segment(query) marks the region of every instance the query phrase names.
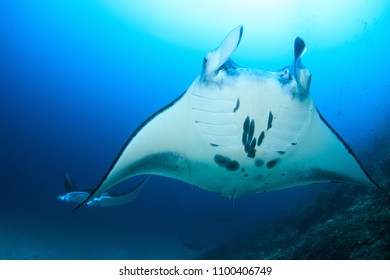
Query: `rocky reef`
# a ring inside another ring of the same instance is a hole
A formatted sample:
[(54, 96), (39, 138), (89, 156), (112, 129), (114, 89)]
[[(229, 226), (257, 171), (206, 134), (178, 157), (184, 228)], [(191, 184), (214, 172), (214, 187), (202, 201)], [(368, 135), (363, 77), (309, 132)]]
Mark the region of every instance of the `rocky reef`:
[(246, 236), (241, 236), (227, 244), (206, 252), (199, 259), (390, 259), (390, 196), (379, 190), (353, 186), (336, 184), (327, 186), (320, 191), (316, 199), (308, 204), (290, 212), (271, 224), (259, 226)]

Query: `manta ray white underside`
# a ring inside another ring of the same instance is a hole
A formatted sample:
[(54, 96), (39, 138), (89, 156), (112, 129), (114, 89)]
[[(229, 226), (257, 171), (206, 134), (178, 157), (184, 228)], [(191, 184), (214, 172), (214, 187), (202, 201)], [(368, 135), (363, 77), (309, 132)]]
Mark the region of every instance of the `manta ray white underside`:
[(92, 200), (125, 179), (139, 175), (148, 174), (171, 177), (232, 198), (251, 193), (275, 190), (301, 185), (332, 181), (379, 187), (366, 172), (351, 149), (339, 135), (325, 120), (317, 110), (309, 93), (311, 78), (309, 70), (302, 64), (301, 59), (307, 49), (303, 39), (296, 38), (294, 46), (294, 59), (291, 65), (275, 72), (244, 68), (236, 64), (229, 58), (239, 44), (243, 29), (240, 25), (229, 33), (220, 46), (205, 57), (202, 71), (185, 93), (147, 119), (130, 137), (99, 184), (84, 203)]

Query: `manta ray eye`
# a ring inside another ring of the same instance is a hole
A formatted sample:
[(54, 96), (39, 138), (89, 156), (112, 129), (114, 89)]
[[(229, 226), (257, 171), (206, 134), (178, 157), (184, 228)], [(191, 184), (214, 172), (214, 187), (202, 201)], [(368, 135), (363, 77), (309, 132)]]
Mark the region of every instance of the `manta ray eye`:
[(293, 79), (291, 74), (290, 73), (289, 69), (286, 69), (284, 72), (284, 78), (290, 80), (292, 80)]
[(292, 80), (293, 80), (292, 75), (291, 76), (290, 72), (288, 68), (285, 68), (285, 69), (281, 71), (278, 73), (281, 81), (283, 82), (281, 83), (286, 83)]

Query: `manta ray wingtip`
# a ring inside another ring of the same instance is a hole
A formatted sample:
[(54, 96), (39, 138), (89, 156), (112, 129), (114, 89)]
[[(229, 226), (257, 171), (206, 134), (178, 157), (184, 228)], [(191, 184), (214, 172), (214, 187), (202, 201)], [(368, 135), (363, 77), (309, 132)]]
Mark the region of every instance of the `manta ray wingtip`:
[(71, 211), (72, 213), (76, 212), (79, 208), (85, 204), (87, 200), (83, 202), (78, 205)]
[(375, 182), (373, 182), (378, 189), (382, 191), (385, 195), (389, 195), (390, 193), (388, 189), (387, 190), (382, 187), (374, 181)]

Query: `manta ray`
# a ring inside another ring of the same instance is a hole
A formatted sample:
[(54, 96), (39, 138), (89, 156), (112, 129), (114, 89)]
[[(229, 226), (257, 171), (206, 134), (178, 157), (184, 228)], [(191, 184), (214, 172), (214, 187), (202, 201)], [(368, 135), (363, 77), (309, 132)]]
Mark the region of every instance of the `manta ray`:
[(238, 26), (229, 33), (218, 48), (208, 53), (204, 59), (202, 71), (186, 91), (169, 104), (152, 115), (135, 130), (124, 145), (98, 185), (86, 200), (77, 207), (94, 199), (125, 179), (140, 175), (160, 175), (183, 181), (209, 191), (216, 192), (230, 198), (236, 198), (247, 194), (277, 190), (302, 185), (325, 182), (342, 182), (354, 184), (380, 187), (368, 174), (350, 147), (322, 116), (316, 107), (310, 94), (311, 73), (301, 62), (307, 48), (304, 40), (297, 36), (294, 43), (294, 58), (291, 64), (277, 71), (267, 71), (242, 67), (229, 58), (239, 45), (244, 27)]

